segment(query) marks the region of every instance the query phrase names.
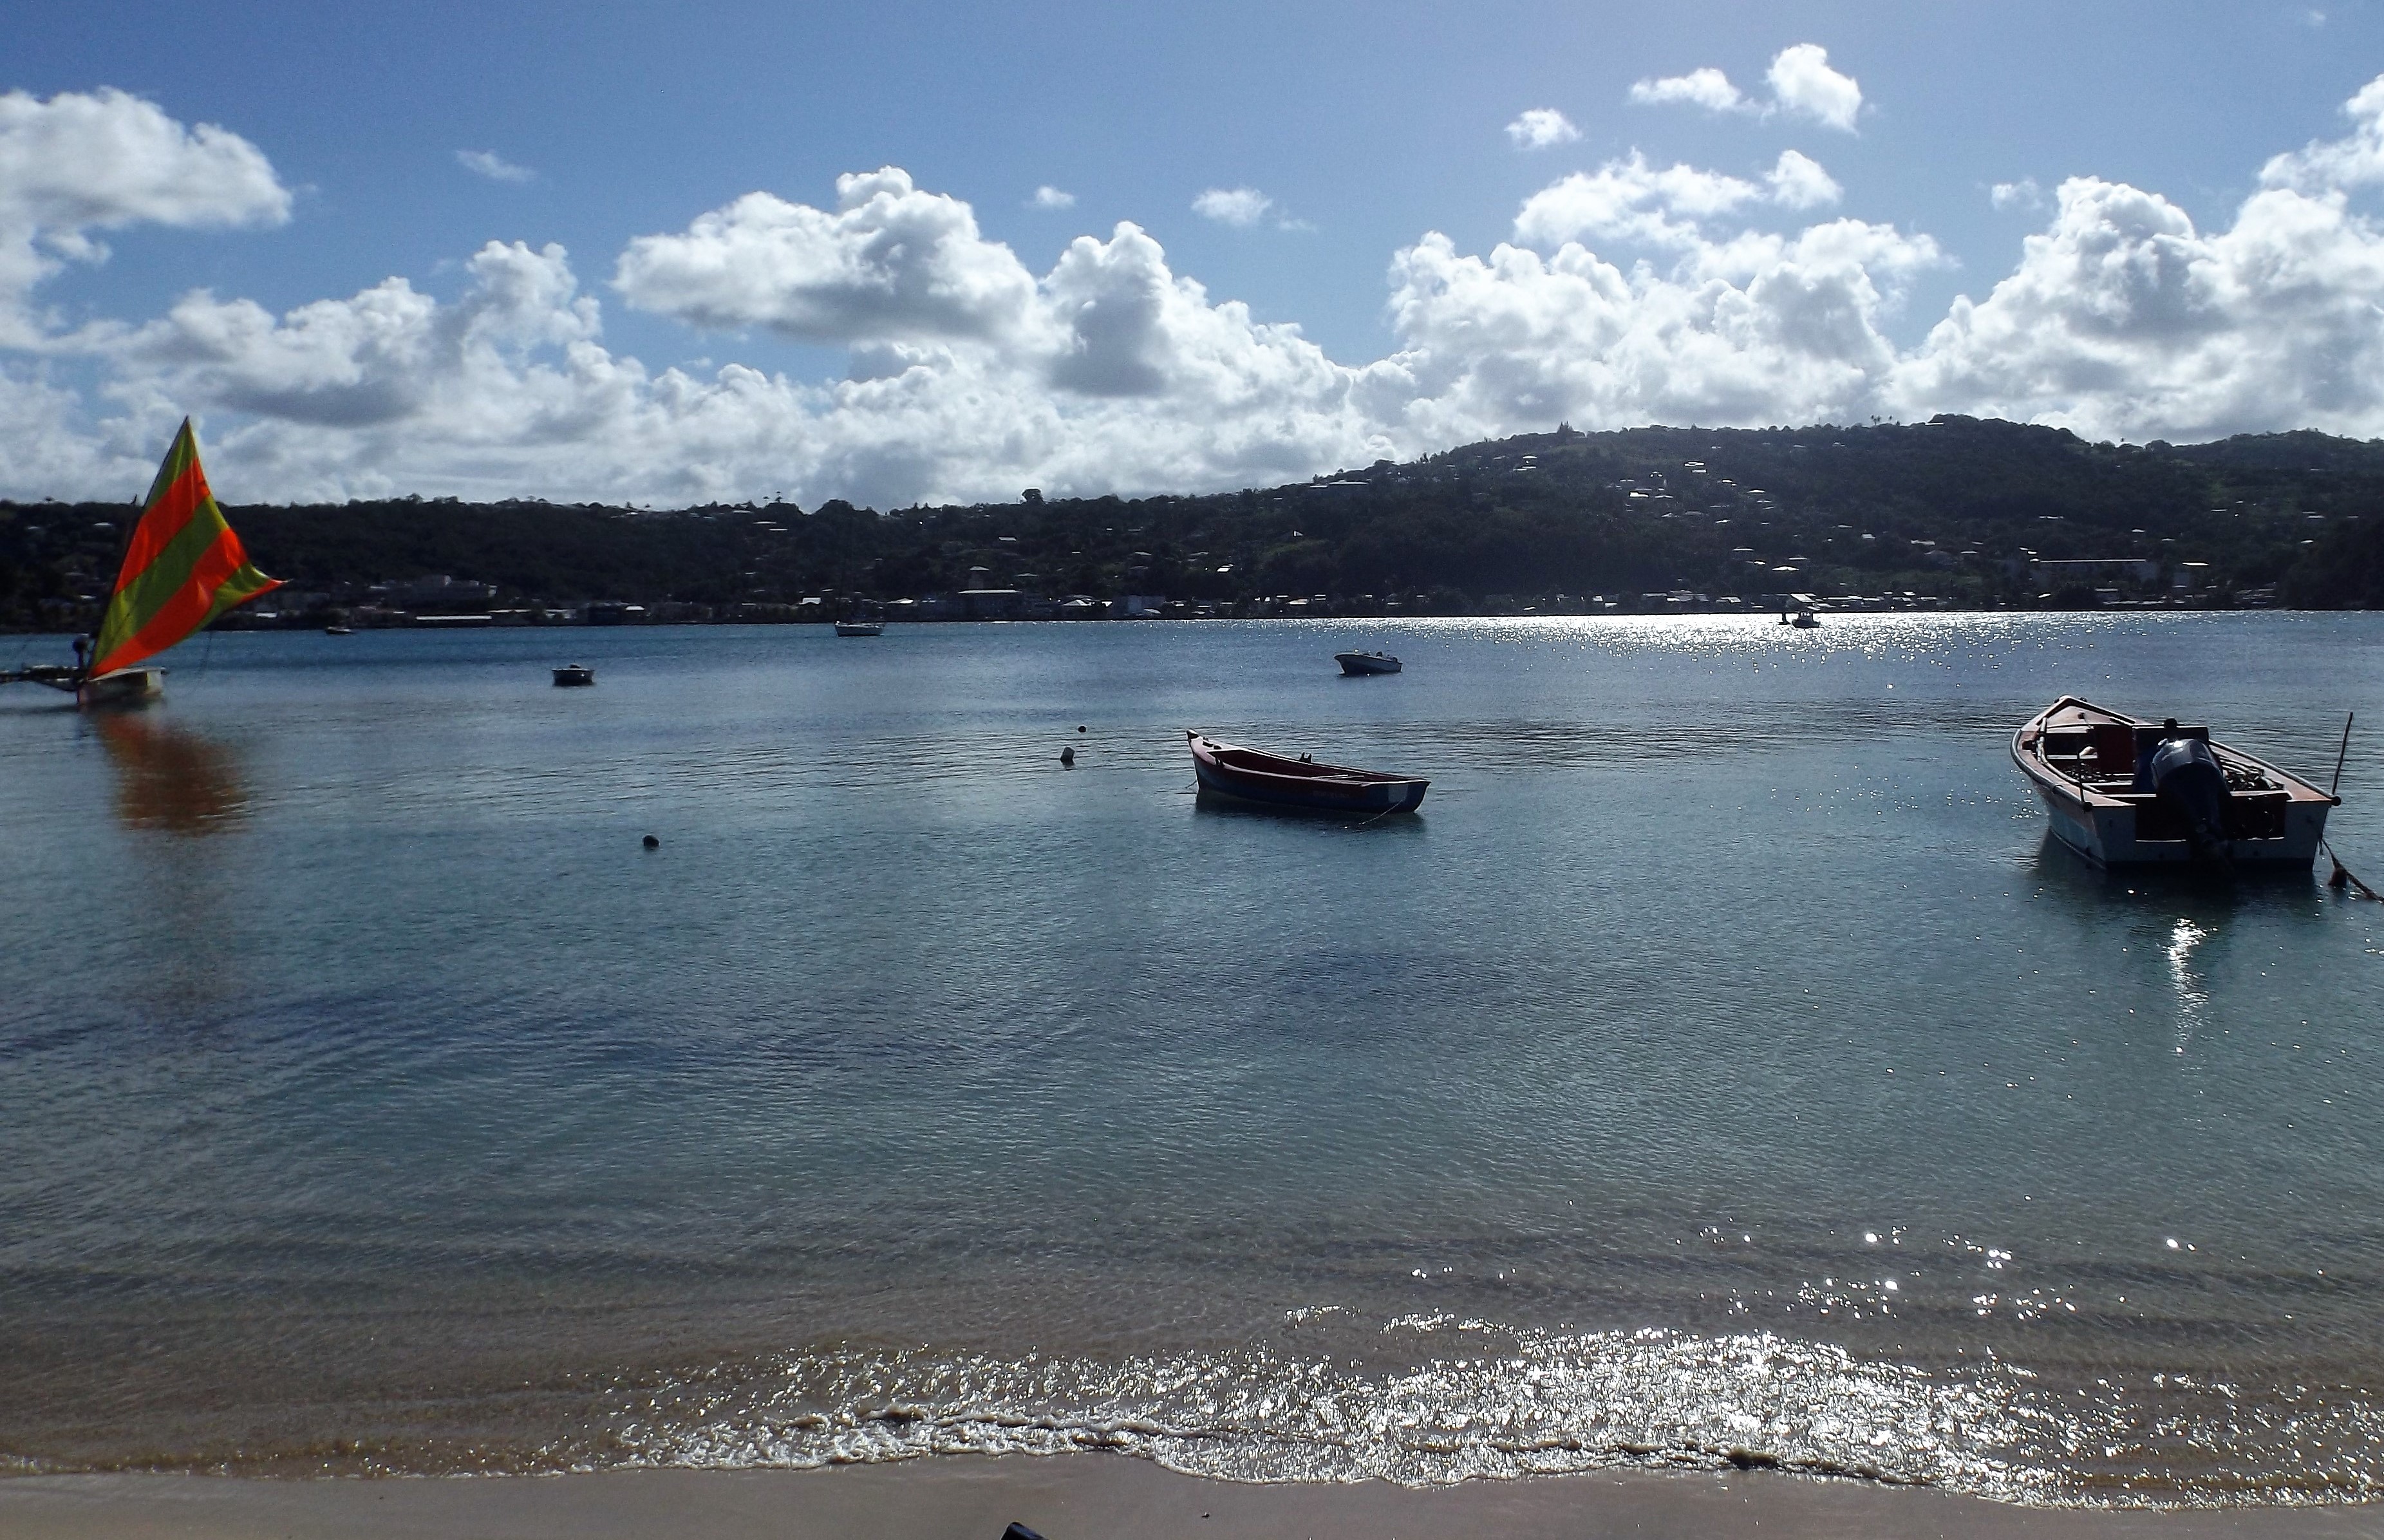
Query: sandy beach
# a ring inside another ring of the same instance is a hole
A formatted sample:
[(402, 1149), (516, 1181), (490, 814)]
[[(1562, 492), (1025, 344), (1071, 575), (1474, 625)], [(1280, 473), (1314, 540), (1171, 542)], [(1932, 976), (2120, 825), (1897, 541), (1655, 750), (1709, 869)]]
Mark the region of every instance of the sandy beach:
[(1961, 1497), (1762, 1473), (1715, 1476), (1614, 1473), (1413, 1490), (1389, 1485), (1243, 1485), (1180, 1476), (1138, 1459), (1083, 1455), (1043, 1459), (959, 1459), (806, 1472), (638, 1472), (548, 1477), (276, 1481), (166, 1475), (33, 1477), (0, 1482), (0, 1534), (21, 1540), (548, 1540), (677, 1536), (697, 1540), (996, 1540), (1013, 1520), (1056, 1540), (1365, 1540), (1630, 1536), (1676, 1540), (2196, 1540), (2222, 1536), (2340, 1540), (2384, 1535), (2384, 1507), (2129, 1511), (2025, 1509)]

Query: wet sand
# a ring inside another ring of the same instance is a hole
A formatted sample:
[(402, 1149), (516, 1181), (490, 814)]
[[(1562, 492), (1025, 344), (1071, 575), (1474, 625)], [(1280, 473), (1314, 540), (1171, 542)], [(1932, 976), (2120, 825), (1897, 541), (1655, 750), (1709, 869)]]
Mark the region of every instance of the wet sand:
[(2155, 1512), (2024, 1509), (1943, 1494), (1757, 1473), (1718, 1476), (1608, 1473), (1414, 1490), (1387, 1485), (1240, 1485), (1177, 1475), (1138, 1459), (1090, 1454), (1043, 1459), (954, 1459), (805, 1472), (636, 1472), (564, 1476), (284, 1481), (163, 1475), (31, 1477), (0, 1481), (0, 1534), (18, 1540), (591, 1540), (670, 1536), (694, 1540), (997, 1540), (1014, 1520), (1054, 1540), (1528, 1540), (1625, 1535), (1658, 1540), (2204, 1540), (2218, 1536), (2307, 1540), (2384, 1538), (2384, 1506)]

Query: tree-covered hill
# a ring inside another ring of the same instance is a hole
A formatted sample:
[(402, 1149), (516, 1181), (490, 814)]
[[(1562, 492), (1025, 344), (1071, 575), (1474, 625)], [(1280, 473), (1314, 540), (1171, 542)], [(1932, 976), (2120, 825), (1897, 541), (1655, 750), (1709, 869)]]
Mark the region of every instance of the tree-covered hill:
[[(2157, 564), (2158, 578), (2129, 590), (2189, 590), (2222, 603), (2251, 590), (2311, 606), (2384, 606), (2384, 445), (2299, 431), (2185, 446), (2093, 444), (2058, 429), (1946, 416), (1926, 424), (1766, 429), (1644, 428), (1588, 435), (1559, 429), (1269, 489), (1208, 495), (1048, 500), (886, 511), (742, 504), (660, 513), (526, 503), (385, 502), (315, 507), (235, 506), (228, 510), (260, 565), (302, 590), (354, 594), (370, 584), (441, 574), (494, 584), (506, 596), (546, 602), (788, 602), (809, 593), (895, 599), (989, 585), (1101, 598), (1135, 593), (1223, 603), (1272, 595), (1426, 596), (1434, 608), (1462, 609), (1589, 594), (1924, 593), (1968, 604), (2092, 602), (2091, 590), (2030, 565), (2033, 560), (2132, 557)], [(0, 624), (75, 624), (78, 601), (103, 589), (126, 507), (0, 503)]]

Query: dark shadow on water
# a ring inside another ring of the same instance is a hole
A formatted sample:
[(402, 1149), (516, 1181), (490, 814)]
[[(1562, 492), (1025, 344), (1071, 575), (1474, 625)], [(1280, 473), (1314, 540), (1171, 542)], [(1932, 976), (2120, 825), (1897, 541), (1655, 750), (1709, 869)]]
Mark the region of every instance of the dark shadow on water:
[(1425, 819), (1419, 810), (1360, 817), (1275, 808), (1219, 797), (1202, 790), (1195, 796), (1196, 815), (1254, 820), (1266, 823), (1310, 828), (1324, 832), (1373, 832), (1398, 829), (1419, 834), (1426, 827)]
[(116, 773), (115, 812), (125, 826), (189, 838), (204, 838), (235, 830), (245, 819), (251, 794), (233, 750), (148, 714), (108, 711), (91, 714), (90, 721)]
[(2304, 914), (2321, 889), (2313, 868), (2293, 866), (2246, 866), (2229, 872), (2198, 866), (2149, 866), (2113, 870), (2096, 866), (2048, 832), (2043, 837), (2031, 863), (2034, 876), (2047, 893), (2066, 898), (2084, 908), (2099, 910), (2112, 904), (2157, 903), (2187, 914), (2216, 919), (2256, 911)]

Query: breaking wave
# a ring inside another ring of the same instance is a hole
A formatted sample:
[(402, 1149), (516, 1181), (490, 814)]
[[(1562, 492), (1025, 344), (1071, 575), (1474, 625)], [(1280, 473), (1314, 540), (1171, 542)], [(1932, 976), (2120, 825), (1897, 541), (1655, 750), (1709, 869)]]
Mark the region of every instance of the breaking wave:
[(2229, 1441), (2245, 1431), (2237, 1390), (2162, 1378), (2163, 1412), (2123, 1392), (2091, 1396), (2046, 1390), (2028, 1370), (1993, 1362), (1955, 1373), (1861, 1360), (1843, 1349), (1758, 1335), (1703, 1338), (1665, 1331), (1572, 1334), (1514, 1329), (1444, 1317), (1407, 1317), (1383, 1326), (1384, 1334), (1446, 1334), (1448, 1350), (1413, 1367), (1371, 1372), (1348, 1360), (1262, 1351), (1102, 1362), (1078, 1358), (1009, 1360), (915, 1351), (840, 1351), (684, 1379), (647, 1392), (616, 1426), (616, 1450), (631, 1463), (708, 1468), (803, 1468), (950, 1454), (1049, 1454), (1094, 1449), (1124, 1452), (1186, 1474), (1257, 1483), (1387, 1481), (1411, 1486), (1612, 1469), (1762, 1469), (1940, 1488), (2030, 1504), (2147, 1506), (2359, 1500), (2376, 1493), (2380, 1425), (2372, 1406), (2307, 1407), (2291, 1434), (2305, 1454), (2340, 1444), (2342, 1459), (2275, 1479), (2228, 1463)]

